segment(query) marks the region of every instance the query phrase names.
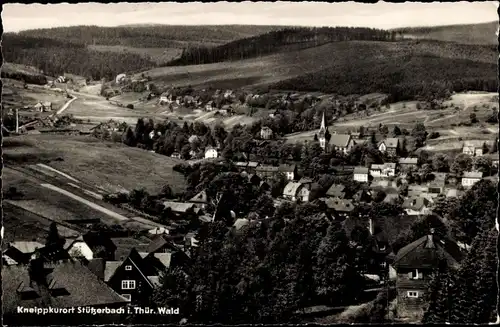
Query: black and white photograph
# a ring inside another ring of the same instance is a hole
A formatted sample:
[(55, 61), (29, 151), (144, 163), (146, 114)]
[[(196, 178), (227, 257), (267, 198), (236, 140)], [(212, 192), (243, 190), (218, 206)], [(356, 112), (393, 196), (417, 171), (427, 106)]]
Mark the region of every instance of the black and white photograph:
[(1, 128), (2, 292), (3, 323), (10, 326), (99, 325), (381, 324), (500, 324), (498, 275), (499, 89), (499, 6), (497, 1), (451, 2), (244, 2), (201, 2), (2, 4)]

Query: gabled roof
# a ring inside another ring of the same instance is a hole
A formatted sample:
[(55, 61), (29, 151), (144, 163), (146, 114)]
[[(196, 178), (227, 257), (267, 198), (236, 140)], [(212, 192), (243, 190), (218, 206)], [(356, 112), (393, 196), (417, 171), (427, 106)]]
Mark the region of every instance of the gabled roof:
[(347, 134), (332, 134), (329, 143), (330, 144), (337, 147), (347, 147), (351, 139), (351, 135)]
[(285, 187), (282, 195), (295, 197), (296, 196), (299, 189), (303, 184), (296, 182), (289, 182)]
[(296, 168), (296, 165), (281, 164), (279, 167), (279, 171), (284, 172), (294, 172)]
[(331, 197), (335, 197), (342, 198), (345, 196), (345, 191), (344, 193), (345, 186), (341, 184), (332, 184), (328, 190), (327, 189), (326, 195)]
[(147, 276), (147, 278), (151, 284), (155, 286), (156, 287), (157, 287), (161, 285), (160, 278), (159, 276)]
[(274, 166), (266, 165), (261, 165), (256, 168), (256, 171), (269, 172), (278, 172), (279, 168)]
[(9, 243), (9, 246), (14, 248), (21, 252), (22, 253), (29, 254), (33, 253), (38, 249), (40, 249), (44, 247), (44, 245), (38, 242), (34, 241), (16, 241), (18, 242), (13, 242)]
[(169, 268), (171, 263), (172, 255), (172, 253), (168, 253), (154, 253), (153, 256), (155, 258), (166, 268)]
[(194, 208), (194, 204), (192, 203), (184, 203), (178, 202), (166, 201), (162, 203), (165, 207), (166, 208), (170, 208), (173, 212), (180, 213), (184, 213), (188, 211), (189, 209), (193, 209)]
[(199, 193), (189, 200), (189, 202), (198, 203), (208, 203), (208, 198), (205, 190), (204, 190), (200, 192)]
[(123, 262), (124, 261), (108, 261), (105, 263), (104, 276), (104, 281), (107, 282), (108, 282), (115, 273), (118, 268), (120, 267)]
[(111, 251), (113, 252), (115, 251), (117, 247), (116, 246), (108, 236), (103, 235), (100, 233), (93, 232), (89, 232), (85, 234), (82, 236), (84, 242), (88, 245), (91, 250), (94, 251), (101, 247), (107, 250), (107, 251)]
[(167, 239), (165, 235), (158, 235), (158, 236), (154, 238), (148, 246), (146, 250), (146, 252), (151, 253), (155, 252), (165, 247), (167, 247), (172, 250), (176, 250), (178, 249), (176, 245), (171, 241)]
[(365, 167), (355, 167), (354, 170), (354, 174), (367, 174), (369, 173), (369, 169)]
[(104, 280), (106, 263), (104, 259), (100, 258), (96, 258), (90, 260), (87, 266), (87, 268), (102, 280)]
[(382, 141), (386, 146), (388, 148), (397, 148), (399, 143), (399, 139), (397, 138), (387, 138), (383, 141)]
[(330, 198), (325, 200), (325, 204), (326, 204), (328, 208), (333, 209), (338, 212), (350, 212), (354, 210), (355, 209), (355, 205), (353, 204), (352, 200), (348, 199)]
[(249, 224), (250, 221), (248, 219), (244, 218), (238, 218), (233, 225), (233, 227), (237, 230), (239, 230), (245, 226)]
[[(63, 295), (52, 296), (50, 292), (43, 292), (44, 297), (41, 296), (41, 292), (40, 285), (35, 282), (30, 283), (28, 265), (2, 266), (2, 285), (4, 294), (8, 294), (10, 296), (4, 296), (2, 301), (4, 314), (12, 314), (16, 312), (18, 306), (29, 307), (46, 307), (50, 304), (51, 307), (103, 306), (128, 302), (125, 299), (116, 293), (89, 270), (78, 261), (68, 261), (58, 263), (53, 265), (53, 269), (47, 276), (48, 283), (52, 288), (56, 287), (66, 289), (67, 293)], [(29, 299), (22, 299), (20, 292), (28, 287), (34, 296)], [(46, 296), (50, 297), (49, 303), (45, 300)]]
[(481, 172), (464, 172), (463, 177), (464, 178), (479, 178), (479, 179), (483, 177), (483, 173)]
[(400, 164), (410, 164), (414, 165), (418, 164), (418, 158), (416, 157), (408, 157), (406, 158), (400, 158), (399, 161)]
[(268, 131), (272, 132), (272, 129), (266, 126), (263, 126), (261, 129), (261, 131), (263, 131), (270, 132)]
[(258, 166), (259, 164), (259, 162), (250, 161), (250, 163), (249, 161), (247, 167), (252, 168), (254, 168)]
[(457, 267), (463, 256), (457, 244), (449, 240), (439, 240), (436, 236), (430, 235), (426, 235), (400, 249), (394, 259), (394, 265), (396, 269), (401, 268), (429, 268), (438, 267), (440, 260), (445, 260), (448, 265), (452, 267)]
[(405, 209), (409, 209), (417, 211), (421, 210), (424, 206), (428, 206), (430, 202), (427, 198), (423, 197), (411, 197), (407, 199), (403, 203), (402, 207)]

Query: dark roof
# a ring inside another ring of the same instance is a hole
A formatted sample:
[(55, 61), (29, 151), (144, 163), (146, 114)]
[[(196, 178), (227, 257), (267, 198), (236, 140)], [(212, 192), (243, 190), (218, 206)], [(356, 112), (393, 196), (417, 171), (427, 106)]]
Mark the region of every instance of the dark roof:
[(433, 235), (426, 235), (399, 250), (394, 259), (394, 264), (395, 268), (429, 268), (438, 267), (439, 261), (444, 259), (449, 266), (457, 267), (463, 256), (457, 244), (449, 240), (441, 240), (437, 237)]
[(109, 237), (96, 232), (89, 232), (84, 235), (83, 234), (83, 239), (85, 242), (94, 253), (96, 249), (102, 248), (106, 249), (108, 251), (115, 251), (117, 247)]
[(386, 146), (388, 148), (397, 148), (399, 143), (399, 139), (397, 138), (386, 138), (383, 142)]
[(328, 208), (333, 209), (338, 212), (349, 212), (354, 211), (355, 207), (352, 201), (347, 199), (331, 198), (325, 200), (325, 204), (326, 204)]
[(158, 236), (154, 238), (148, 246), (146, 250), (146, 252), (151, 253), (155, 252), (165, 247), (167, 247), (172, 250), (178, 250), (177, 246), (164, 235), (158, 235)]
[(354, 170), (354, 174), (367, 174), (369, 173), (369, 169), (365, 167), (355, 167)]
[(337, 147), (347, 147), (348, 144), (351, 139), (351, 135), (347, 134), (332, 134), (329, 143), (330, 144)]
[(87, 268), (102, 280), (104, 280), (106, 263), (104, 259), (100, 258), (96, 258), (90, 260), (87, 266)]
[(408, 157), (406, 158), (400, 158), (399, 161), (400, 164), (411, 164), (416, 165), (418, 162), (418, 158), (414, 157)]
[(279, 167), (272, 166), (266, 165), (261, 165), (256, 168), (256, 171), (273, 172), (277, 172), (279, 169)]
[(189, 200), (189, 202), (198, 203), (208, 203), (208, 198), (205, 190), (202, 191)]
[[(88, 269), (79, 262), (75, 261), (68, 261), (55, 264), (47, 276), (47, 282), (49, 285), (49, 292), (42, 292), (50, 295), (50, 307), (102, 306), (120, 303), (126, 304), (127, 300), (117, 294)], [(3, 309), (4, 314), (12, 314), (16, 312), (18, 306), (29, 307), (46, 307), (49, 305), (41, 295), (40, 285), (35, 282), (30, 283), (29, 271), (27, 265), (14, 265), (2, 267), (2, 285), (4, 294), (10, 295), (3, 297)], [(63, 295), (53, 296), (50, 291), (56, 287), (67, 291)], [(22, 299), (22, 295), (30, 297)]]
[(341, 184), (332, 184), (326, 193), (327, 196), (334, 197), (342, 198), (345, 196), (345, 192), (343, 192), (345, 188), (345, 186)]
[(284, 172), (294, 172), (296, 168), (296, 165), (281, 164), (279, 167), (279, 171)]
[(403, 203), (402, 207), (405, 209), (409, 209), (418, 211), (422, 209), (424, 206), (428, 206), (430, 202), (429, 200), (424, 197), (411, 197), (407, 199)]

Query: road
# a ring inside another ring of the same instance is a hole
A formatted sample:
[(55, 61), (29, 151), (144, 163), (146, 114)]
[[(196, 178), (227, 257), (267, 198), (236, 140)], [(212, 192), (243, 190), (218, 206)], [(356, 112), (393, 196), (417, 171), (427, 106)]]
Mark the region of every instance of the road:
[(42, 183), (41, 186), (60, 193), (71, 198), (80, 202), (88, 206), (109, 216), (117, 220), (122, 221), (126, 221), (130, 219), (128, 218), (94, 203), (74, 194), (51, 184)]
[(55, 115), (59, 115), (67, 109), (72, 102), (78, 99), (76, 96), (71, 95), (72, 97), (73, 98), (69, 100), (69, 101), (65, 103), (61, 109), (57, 111)]

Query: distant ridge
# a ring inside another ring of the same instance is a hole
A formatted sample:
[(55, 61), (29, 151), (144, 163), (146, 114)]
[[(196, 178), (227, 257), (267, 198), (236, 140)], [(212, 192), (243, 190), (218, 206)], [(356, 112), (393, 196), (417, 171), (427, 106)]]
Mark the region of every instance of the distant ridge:
[(480, 44), (485, 45), (498, 43), (498, 34), (499, 21), (493, 21), (491, 22), (473, 24), (451, 25), (424, 27), (410, 27), (391, 29), (407, 38), (418, 39), (424, 39), (459, 43), (466, 44)]

